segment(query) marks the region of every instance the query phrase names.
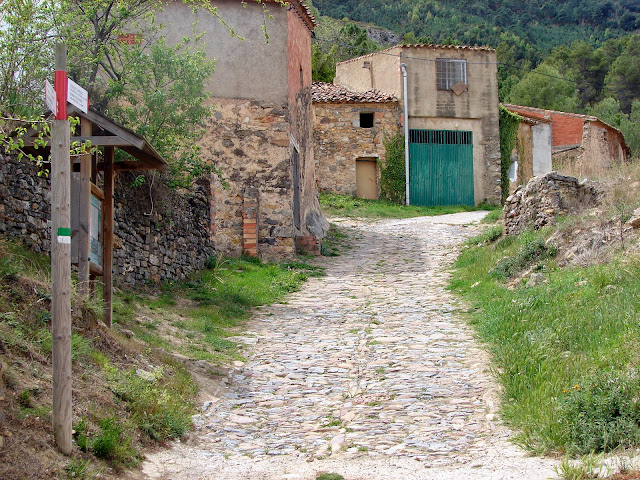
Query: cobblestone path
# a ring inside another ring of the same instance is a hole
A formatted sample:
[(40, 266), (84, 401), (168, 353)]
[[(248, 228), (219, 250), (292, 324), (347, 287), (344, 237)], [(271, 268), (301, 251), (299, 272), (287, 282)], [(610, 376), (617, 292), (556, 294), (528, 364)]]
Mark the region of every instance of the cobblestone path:
[(457, 245), (477, 230), (465, 224), (478, 220), (483, 214), (477, 212), (439, 217), (389, 221), (352, 225), (359, 237), (356, 248), (328, 262), (327, 277), (313, 278), (285, 303), (266, 307), (256, 313), (243, 340), (251, 345), (248, 361), (230, 373), (228, 392), (203, 404), (202, 414), (195, 417), (197, 445), (176, 445), (174, 449), (150, 457), (143, 470), (150, 478), (179, 479), (313, 479), (317, 471), (337, 471), (347, 479), (440, 478), (548, 478), (552, 473), (550, 462), (527, 457), (507, 441), (511, 433), (494, 418), (497, 388), (489, 374), (488, 355), (478, 347), (446, 285), (449, 277), (447, 270), (457, 254)]

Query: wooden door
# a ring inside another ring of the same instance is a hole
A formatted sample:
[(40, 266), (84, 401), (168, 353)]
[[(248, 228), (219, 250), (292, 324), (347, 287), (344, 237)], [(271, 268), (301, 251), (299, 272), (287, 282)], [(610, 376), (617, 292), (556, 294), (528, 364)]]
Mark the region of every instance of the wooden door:
[(356, 193), (358, 198), (373, 199), (378, 199), (377, 171), (377, 163), (375, 159), (358, 159), (356, 162)]

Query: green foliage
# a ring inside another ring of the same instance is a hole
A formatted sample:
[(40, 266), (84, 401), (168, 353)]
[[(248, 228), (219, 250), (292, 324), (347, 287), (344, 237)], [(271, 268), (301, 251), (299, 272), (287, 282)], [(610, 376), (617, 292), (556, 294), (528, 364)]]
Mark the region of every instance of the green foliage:
[(325, 473), (321, 472), (316, 476), (316, 480), (344, 480), (344, 478), (342, 475), (334, 473)]
[(193, 48), (189, 39), (185, 39), (176, 46), (169, 47), (161, 37), (146, 49), (130, 49), (126, 51), (126, 62), (130, 68), (123, 86), (113, 86), (111, 106), (106, 112), (112, 117), (147, 138), (157, 151), (167, 159), (170, 165), (169, 185), (176, 187), (188, 187), (193, 179), (212, 171), (201, 159), (201, 151), (197, 142), (204, 134), (204, 122), (213, 112), (207, 105), (206, 83), (213, 72), (213, 62), (207, 61), (204, 51), (198, 48)]
[(594, 452), (608, 452), (621, 447), (635, 447), (640, 444), (640, 379), (635, 369), (624, 373), (608, 371), (593, 372), (575, 384), (567, 387), (559, 406), (559, 415), (566, 439), (568, 454), (588, 454)]
[(112, 418), (105, 418), (99, 421), (99, 425), (100, 431), (93, 440), (92, 445), (92, 451), (98, 458), (113, 459), (116, 457), (116, 453), (122, 441), (122, 427)]
[(502, 236), (503, 232), (503, 228), (500, 224), (492, 227), (487, 228), (481, 233), (469, 239), (464, 244), (474, 246), (482, 245), (494, 242)]
[(629, 37), (623, 50), (611, 66), (606, 78), (606, 88), (619, 100), (622, 112), (627, 114), (631, 113), (633, 100), (640, 99), (640, 33)]
[(525, 75), (519, 83), (512, 88), (506, 99), (508, 103), (531, 106), (553, 110), (573, 112), (577, 109), (579, 102), (577, 89), (575, 84), (571, 79), (565, 80), (559, 70), (546, 63), (541, 64), (531, 72)]
[[(451, 287), (471, 303), (470, 318), (482, 340), (490, 347), (503, 388), (502, 413), (504, 418), (520, 431), (516, 441), (535, 452), (564, 451), (585, 451), (592, 447), (603, 448), (615, 436), (637, 442), (636, 431), (627, 420), (636, 417), (635, 402), (638, 397), (637, 375), (629, 367), (638, 363), (637, 340), (640, 335), (640, 324), (636, 321), (640, 314), (640, 263), (636, 257), (628, 257), (605, 265), (558, 269), (551, 256), (536, 256), (552, 232), (549, 228), (516, 236), (505, 237), (493, 243), (466, 248), (459, 257)], [(506, 257), (530, 258), (544, 271), (546, 282), (538, 286), (506, 285), (503, 277), (490, 273)], [(615, 380), (617, 386), (602, 382), (594, 372), (609, 372), (603, 378)], [(611, 422), (611, 437), (605, 435), (607, 422)], [(620, 416), (616, 412), (614, 406), (619, 407)]]
[(352, 22), (345, 23), (336, 31), (337, 25), (326, 20), (321, 22), (315, 32), (317, 37), (326, 40), (330, 39), (331, 43), (317, 40), (312, 47), (312, 77), (314, 81), (333, 82), (336, 71), (336, 63), (348, 59), (379, 50), (379, 45), (368, 37), (367, 31)]
[[(489, 273), (504, 279), (513, 277), (535, 262), (539, 261), (543, 261), (556, 255), (557, 249), (553, 246), (548, 247), (545, 243), (544, 239), (540, 238), (535, 238), (523, 244), (520, 250), (513, 255), (501, 259)], [(499, 236), (492, 235), (496, 240)]]
[(500, 145), (501, 165), (501, 187), (502, 203), (504, 204), (509, 192), (510, 181), (508, 177), (508, 172), (512, 162), (511, 155), (516, 143), (519, 126), (521, 117), (509, 111), (500, 104), (499, 111)]
[(153, 371), (143, 375), (136, 370), (132, 370), (123, 374), (112, 369), (108, 369), (110, 380), (110, 387), (118, 399), (126, 403), (131, 413), (130, 420), (145, 434), (152, 440), (157, 441), (177, 438), (190, 428), (191, 423), (190, 416), (193, 406), (192, 399), (197, 388), (184, 369), (184, 367), (169, 369), (157, 368)]
[(385, 163), (381, 167), (380, 188), (382, 197), (387, 199), (394, 203), (401, 204), (405, 204), (406, 182), (405, 153), (404, 135), (398, 132), (392, 137), (384, 141), (385, 149)]

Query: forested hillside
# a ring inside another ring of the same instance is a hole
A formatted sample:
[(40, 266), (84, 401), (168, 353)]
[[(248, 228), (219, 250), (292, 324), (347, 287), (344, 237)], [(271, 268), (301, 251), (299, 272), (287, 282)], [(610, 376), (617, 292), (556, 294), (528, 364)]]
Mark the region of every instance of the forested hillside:
[(488, 44), (496, 47), (501, 40), (502, 33), (506, 32), (525, 39), (537, 48), (547, 48), (569, 41), (588, 38), (592, 35), (601, 40), (640, 28), (640, 3), (636, 0), (542, 0), (538, 2), (513, 0), (314, 0), (314, 4), (322, 14), (335, 18), (347, 18), (357, 21), (371, 23), (420, 39), (428, 39), (439, 44), (450, 39), (465, 44)]
[(331, 82), (335, 69), (335, 62), (360, 55), (383, 47), (372, 40), (365, 30), (371, 24), (390, 29), (401, 36), (404, 43), (436, 43), (470, 45), (488, 45), (497, 49), (500, 99), (507, 102), (543, 108), (593, 114), (621, 129), (634, 152), (640, 152), (640, 33), (640, 2), (636, 0), (565, 0), (534, 2), (507, 0), (312, 0), (320, 19), (314, 47), (314, 79)]

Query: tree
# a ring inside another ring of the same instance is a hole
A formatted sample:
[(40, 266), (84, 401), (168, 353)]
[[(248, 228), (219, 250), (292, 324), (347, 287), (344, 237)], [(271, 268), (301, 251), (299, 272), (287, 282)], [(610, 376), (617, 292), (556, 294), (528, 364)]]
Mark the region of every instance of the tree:
[[(0, 148), (7, 153), (16, 153), (23, 157), (21, 137), (28, 127), (36, 128), (45, 124), (44, 119), (40, 117), (44, 110), (44, 96), (37, 93), (43, 91), (45, 78), (52, 72), (54, 35), (52, 21), (55, 10), (53, 4), (39, 0), (5, 0), (0, 11)], [(44, 144), (43, 136), (46, 132), (42, 132), (38, 143)], [(33, 160), (42, 161), (41, 157), (29, 155)]]
[[(202, 125), (211, 112), (206, 105), (206, 83), (213, 71), (213, 65), (198, 46), (198, 38), (192, 41), (186, 39), (176, 47), (165, 46), (160, 26), (154, 23), (154, 16), (162, 7), (162, 0), (6, 0), (0, 17), (0, 77), (0, 107), (8, 120), (1, 121), (0, 144), (4, 144), (6, 152), (20, 150), (21, 138), (8, 135), (22, 124), (31, 125), (36, 121), (44, 127), (45, 119), (32, 119), (31, 115), (44, 113), (42, 96), (32, 92), (42, 92), (45, 78), (51, 78), (53, 71), (53, 44), (62, 39), (68, 46), (68, 72), (71, 78), (89, 91), (92, 106), (108, 114), (149, 139), (169, 162), (172, 174), (170, 182), (177, 186), (187, 184), (191, 178), (210, 168), (200, 161), (197, 141), (203, 132)], [(224, 24), (215, 7), (205, 0), (182, 0), (194, 8), (204, 9)], [(134, 32), (133, 42), (121, 42), (120, 34)], [(228, 26), (231, 35), (235, 35), (232, 28)]]
[(622, 52), (613, 63), (605, 81), (608, 91), (612, 94), (619, 100), (622, 112), (629, 114), (631, 111), (633, 99), (640, 99), (640, 35), (633, 35), (629, 39), (627, 44)]
[(577, 110), (579, 102), (577, 89), (575, 83), (569, 80), (564, 79), (560, 73), (556, 68), (545, 63), (543, 63), (534, 70), (523, 77), (523, 78), (516, 86), (512, 88), (507, 98), (507, 102), (517, 104), (535, 107), (569, 112)]

